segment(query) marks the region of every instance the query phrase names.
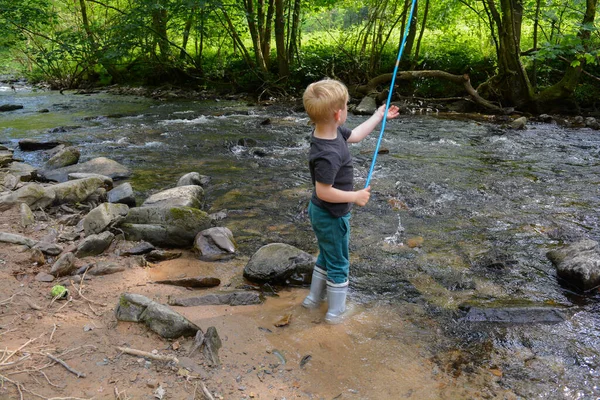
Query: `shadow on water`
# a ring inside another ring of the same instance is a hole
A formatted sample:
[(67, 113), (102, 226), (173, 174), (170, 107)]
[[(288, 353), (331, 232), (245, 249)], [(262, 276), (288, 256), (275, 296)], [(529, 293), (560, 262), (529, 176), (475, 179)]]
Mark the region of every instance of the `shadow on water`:
[[(522, 131), (503, 130), (485, 123), (423, 116), (403, 116), (388, 123), (382, 145), (390, 153), (379, 156), (371, 185), (373, 189), (370, 203), (365, 208), (355, 208), (352, 219), (352, 258), (351, 281), (353, 300), (367, 307), (384, 303), (390, 310), (420, 309), (415, 325), (426, 331), (435, 322), (436, 329), (417, 339), (433, 353), (433, 360), (446, 370), (464, 376), (482, 368), (492, 374), (502, 387), (522, 398), (591, 399), (600, 397), (600, 296), (579, 297), (560, 286), (546, 251), (582, 238), (600, 240), (599, 216), (600, 204), (598, 168), (600, 161), (600, 136), (597, 131), (531, 123)], [(181, 175), (194, 170), (212, 178), (206, 189), (206, 211), (228, 211), (222, 223), (233, 231), (243, 255), (249, 256), (266, 243), (285, 242), (316, 254), (316, 244), (305, 213), (311, 188), (306, 163), (310, 131), (306, 115), (228, 101), (182, 101), (160, 102), (149, 99), (101, 94), (86, 96), (0, 91), (0, 103), (24, 104), (24, 109), (0, 115), (0, 142), (16, 148), (19, 138), (58, 139), (80, 147), (83, 161), (99, 156), (107, 156), (133, 169), (131, 181), (140, 202), (152, 193), (173, 186)], [(354, 147), (356, 186), (364, 184), (378, 132)], [(40, 166), (45, 160), (43, 153), (15, 152), (27, 162)], [(355, 126), (364, 118), (349, 115), (348, 126)]]

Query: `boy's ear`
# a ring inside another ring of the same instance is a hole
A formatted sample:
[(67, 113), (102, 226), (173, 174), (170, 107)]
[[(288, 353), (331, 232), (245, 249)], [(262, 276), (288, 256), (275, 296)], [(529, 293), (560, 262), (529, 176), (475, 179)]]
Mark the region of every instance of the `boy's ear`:
[(334, 114), (334, 119), (337, 123), (341, 118), (341, 115), (342, 111), (341, 109), (339, 110), (337, 110)]

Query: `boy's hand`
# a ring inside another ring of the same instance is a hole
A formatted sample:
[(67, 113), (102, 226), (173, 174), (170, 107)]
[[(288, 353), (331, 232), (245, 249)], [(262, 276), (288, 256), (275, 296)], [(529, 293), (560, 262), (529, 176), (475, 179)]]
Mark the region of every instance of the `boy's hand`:
[[(394, 105), (390, 105), (389, 109), (388, 107), (387, 119), (391, 119), (396, 118), (399, 114), (399, 109), (398, 107)], [(381, 118), (383, 119), (385, 111), (385, 104), (381, 106), (380, 106), (378, 110), (377, 111)]]
[(370, 196), (370, 190), (371, 190), (370, 186), (366, 188), (358, 191), (356, 191), (356, 198), (354, 202), (356, 204), (361, 207), (366, 205), (369, 200)]

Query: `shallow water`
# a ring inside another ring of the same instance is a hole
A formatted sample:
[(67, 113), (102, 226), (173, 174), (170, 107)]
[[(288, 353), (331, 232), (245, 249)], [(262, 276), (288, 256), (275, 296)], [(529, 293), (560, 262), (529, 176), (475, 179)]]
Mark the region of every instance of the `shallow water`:
[[(413, 114), (388, 122), (382, 145), (390, 154), (379, 154), (371, 185), (373, 193), (369, 204), (352, 212), (351, 301), (374, 310), (372, 318), (395, 321), (395, 314), (418, 309), (417, 327), (423, 344), (439, 366), (467, 376), (478, 368), (503, 371), (499, 385), (523, 398), (594, 399), (599, 397), (600, 321), (598, 294), (582, 297), (561, 286), (545, 252), (582, 237), (600, 240), (600, 132), (587, 129), (570, 129), (551, 124), (528, 123), (527, 130), (513, 131), (488, 123)], [(307, 115), (275, 107), (250, 106), (236, 101), (159, 101), (132, 96), (38, 92), (20, 86), (16, 92), (0, 87), (0, 104), (24, 104), (24, 109), (0, 114), (0, 142), (16, 148), (19, 138), (60, 139), (80, 147), (83, 161), (103, 155), (128, 166), (134, 173), (130, 180), (140, 201), (152, 193), (173, 186), (181, 175), (194, 170), (213, 179), (206, 189), (206, 211), (228, 211), (222, 223), (233, 231), (243, 256), (250, 256), (263, 244), (283, 241), (315, 254), (317, 247), (305, 215), (310, 188), (306, 159), (309, 131)], [(564, 323), (513, 324), (466, 321), (464, 304), (553, 306), (563, 308), (568, 318)], [(357, 187), (365, 183), (379, 131), (353, 148)], [(42, 165), (46, 157), (43, 152), (27, 153), (16, 151), (16, 155), (35, 165)], [(409, 337), (380, 330), (389, 336), (390, 346)], [(347, 123), (351, 128), (365, 119), (350, 115)], [(370, 324), (368, 312), (352, 322)]]

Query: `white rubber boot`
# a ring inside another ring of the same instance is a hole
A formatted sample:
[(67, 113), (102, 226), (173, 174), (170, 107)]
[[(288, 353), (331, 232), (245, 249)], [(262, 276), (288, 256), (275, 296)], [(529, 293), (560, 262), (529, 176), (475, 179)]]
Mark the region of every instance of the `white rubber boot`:
[(321, 269), (315, 266), (313, 270), (311, 285), (309, 294), (302, 303), (302, 306), (309, 309), (313, 309), (319, 307), (320, 303), (325, 299), (326, 293), (327, 273)]
[(331, 282), (327, 282), (328, 311), (325, 316), (325, 321), (330, 324), (338, 324), (342, 322), (346, 308), (346, 300), (348, 289), (348, 280), (344, 283), (340, 284), (335, 284)]

